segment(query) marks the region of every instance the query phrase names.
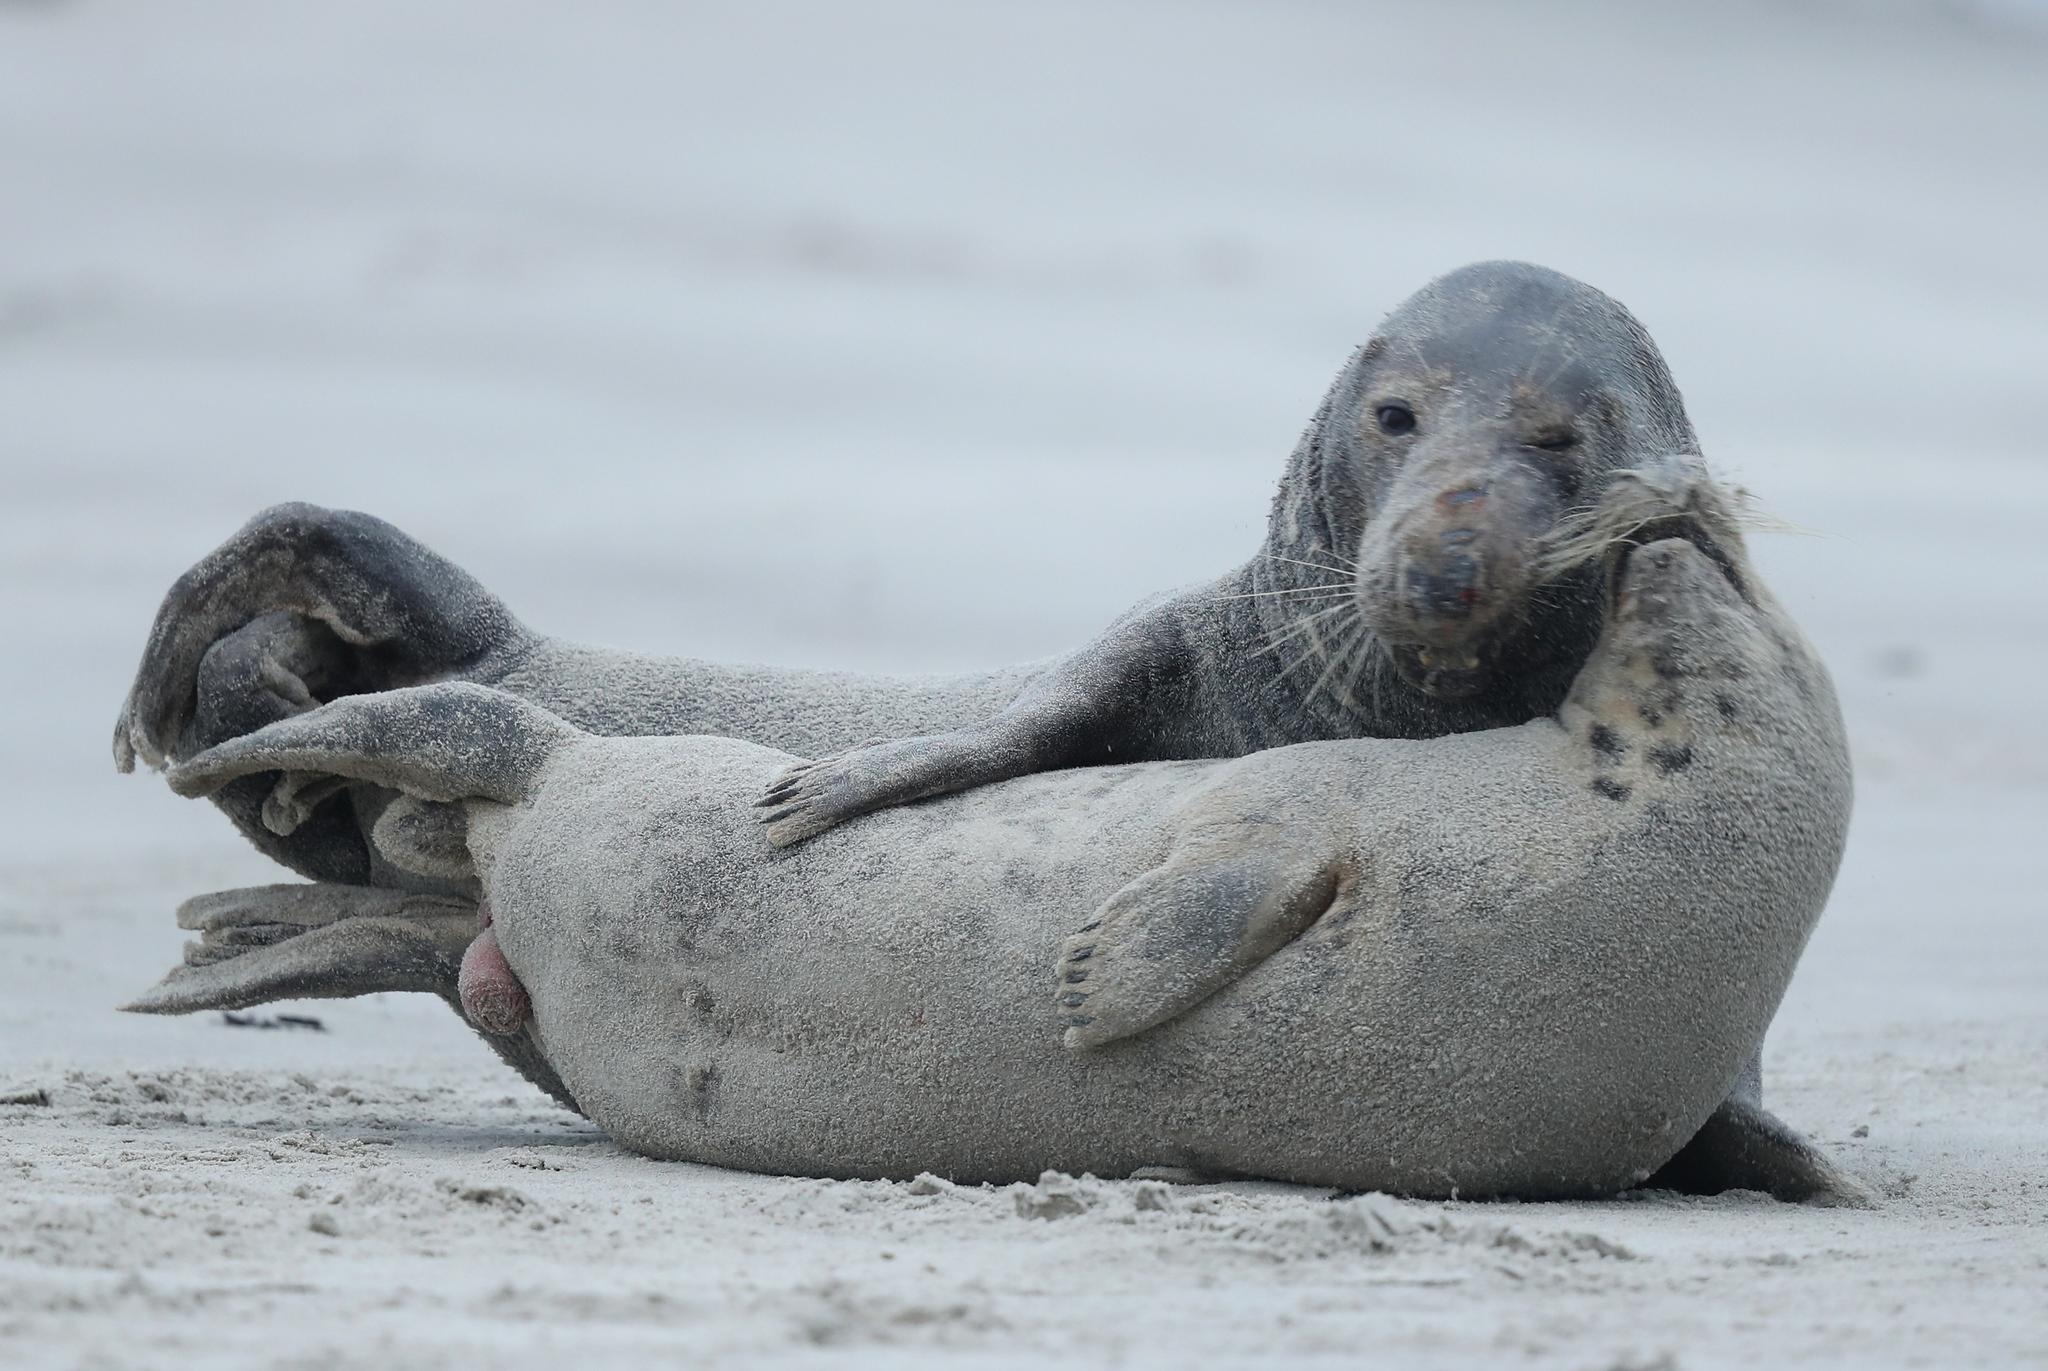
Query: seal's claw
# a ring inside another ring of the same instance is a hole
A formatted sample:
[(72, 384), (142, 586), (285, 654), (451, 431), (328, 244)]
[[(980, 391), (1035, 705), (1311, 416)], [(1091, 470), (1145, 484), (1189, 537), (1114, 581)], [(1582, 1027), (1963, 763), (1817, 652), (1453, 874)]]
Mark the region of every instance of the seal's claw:
[(827, 758), (794, 764), (775, 775), (758, 803), (770, 842), (779, 848), (795, 845), (849, 819), (1003, 777), (994, 772), (978, 776), (972, 773), (979, 753), (973, 740), (960, 733), (872, 741)]
[(1087, 1051), (1124, 1035), (1130, 1030), (1125, 1016), (1118, 1012), (1114, 982), (1115, 956), (1113, 937), (1106, 939), (1102, 933), (1102, 919), (1098, 917), (1063, 942), (1054, 967), (1058, 985), (1053, 997), (1056, 1005), (1064, 1014), (1063, 1044), (1072, 1051)]
[(888, 801), (874, 797), (871, 779), (855, 768), (859, 753), (848, 753), (790, 767), (778, 775), (754, 805), (765, 811), (759, 816), (772, 846), (788, 847), (807, 840), (847, 820), (884, 806)]

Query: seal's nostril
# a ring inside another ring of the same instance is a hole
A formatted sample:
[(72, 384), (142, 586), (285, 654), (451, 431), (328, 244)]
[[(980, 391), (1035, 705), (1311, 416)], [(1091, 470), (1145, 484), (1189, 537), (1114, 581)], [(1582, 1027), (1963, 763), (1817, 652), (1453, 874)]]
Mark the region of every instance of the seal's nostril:
[(1447, 491), (1436, 497), (1439, 508), (1448, 509), (1475, 504), (1485, 499), (1486, 491), (1479, 487), (1467, 487)]
[(1479, 565), (1471, 556), (1454, 555), (1446, 558), (1440, 568), (1433, 572), (1419, 567), (1410, 567), (1405, 579), (1411, 601), (1420, 613), (1433, 617), (1458, 618), (1468, 616), (1482, 598), (1478, 587)]

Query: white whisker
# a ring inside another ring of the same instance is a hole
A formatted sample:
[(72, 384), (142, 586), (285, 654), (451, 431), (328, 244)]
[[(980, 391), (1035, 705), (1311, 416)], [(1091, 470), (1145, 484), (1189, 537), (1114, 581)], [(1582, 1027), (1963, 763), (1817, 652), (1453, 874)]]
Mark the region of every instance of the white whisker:
[(1215, 601), (1226, 601), (1280, 597), (1295, 597), (1313, 595), (1350, 594), (1354, 587), (1347, 583), (1330, 583), (1300, 587), (1212, 596)]
[(1321, 619), (1331, 614), (1355, 608), (1355, 603), (1347, 602), (1328, 606), (1300, 618), (1279, 631), (1255, 650), (1261, 653), (1270, 651), (1309, 630)]
[[(1262, 555), (1264, 560), (1280, 562), (1316, 570), (1326, 573), (1349, 574), (1357, 569), (1355, 561), (1346, 566), (1335, 566), (1267, 553)], [(1339, 554), (1331, 553), (1341, 561), (1345, 560)]]

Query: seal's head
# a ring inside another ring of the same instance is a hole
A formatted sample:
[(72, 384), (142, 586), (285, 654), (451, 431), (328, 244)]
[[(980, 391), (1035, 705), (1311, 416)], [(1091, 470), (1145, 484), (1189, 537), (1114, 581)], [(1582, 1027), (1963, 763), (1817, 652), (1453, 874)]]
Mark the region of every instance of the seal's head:
[[(1339, 378), (1297, 454), (1274, 517), (1271, 553), (1325, 566), (1347, 565), (1359, 618), (1386, 649), (1392, 670), (1412, 690), (1439, 701), (1476, 701), (1492, 693), (1514, 696), (1503, 716), (1537, 714), (1553, 707), (1603, 622), (1599, 567), (1583, 564), (1560, 569), (1545, 555), (1571, 513), (1599, 503), (1613, 474), (1664, 454), (1698, 450), (1671, 372), (1645, 329), (1617, 301), (1559, 272), (1522, 263), (1490, 262), (1461, 268), (1427, 285), (1389, 315)], [(1539, 677), (1550, 695), (1529, 693)]]

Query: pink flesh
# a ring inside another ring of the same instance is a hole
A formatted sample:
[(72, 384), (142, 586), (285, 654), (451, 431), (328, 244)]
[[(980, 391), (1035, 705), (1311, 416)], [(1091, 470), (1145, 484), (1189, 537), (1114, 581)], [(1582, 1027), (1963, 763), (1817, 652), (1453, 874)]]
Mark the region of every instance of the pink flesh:
[(494, 932), (487, 925), (470, 944), (464, 955), (458, 978), (459, 996), (465, 1015), (479, 1030), (496, 1035), (517, 1033), (532, 1013), (529, 996), (504, 957)]

